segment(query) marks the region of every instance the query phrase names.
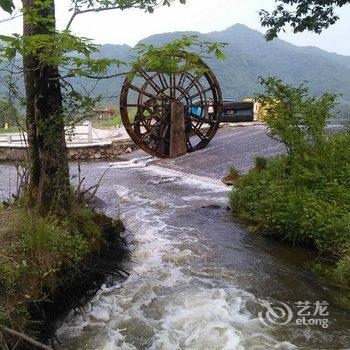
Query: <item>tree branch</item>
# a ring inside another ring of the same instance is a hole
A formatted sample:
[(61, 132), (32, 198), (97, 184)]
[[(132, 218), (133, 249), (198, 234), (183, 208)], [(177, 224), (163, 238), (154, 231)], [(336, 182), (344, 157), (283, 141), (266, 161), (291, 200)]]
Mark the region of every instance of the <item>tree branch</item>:
[(122, 9), (118, 6), (111, 6), (113, 7), (98, 8), (94, 8), (83, 10), (76, 9), (68, 22), (66, 28), (66, 30), (69, 30), (76, 16), (80, 15), (81, 14), (90, 13), (92, 12), (97, 13), (105, 11), (120, 9)]
[(24, 334), (11, 329), (5, 326), (0, 325), (0, 330), (7, 333), (11, 335), (22, 339), (34, 346), (40, 349), (47, 350), (53, 350), (52, 348), (41, 343)]
[[(102, 7), (93, 8), (89, 8), (84, 10), (79, 9), (79, 7), (76, 2), (77, 1), (74, 1), (75, 5), (74, 11), (71, 17), (66, 26), (66, 30), (69, 30), (74, 20), (78, 15), (88, 13), (96, 13), (113, 10), (124, 10), (134, 8), (144, 8), (136, 5), (140, 3), (140, 1), (138, 0), (134, 0), (129, 4), (124, 7), (119, 5)], [(154, 3), (151, 7), (154, 9), (160, 6), (161, 6), (162, 2), (161, 0), (157, 1), (154, 1)]]
[(12, 20), (23, 16), (23, 14), (22, 13), (18, 13), (19, 11), (16, 12), (16, 13), (7, 18), (0, 20), (0, 24), (7, 22)]
[(66, 74), (68, 75), (47, 79), (50, 80), (63, 80), (67, 78), (85, 78), (99, 80), (109, 79), (121, 76), (123, 76), (129, 73), (130, 72), (121, 72), (123, 73), (118, 73), (109, 75), (101, 76), (83, 75), (76, 76), (71, 74)]

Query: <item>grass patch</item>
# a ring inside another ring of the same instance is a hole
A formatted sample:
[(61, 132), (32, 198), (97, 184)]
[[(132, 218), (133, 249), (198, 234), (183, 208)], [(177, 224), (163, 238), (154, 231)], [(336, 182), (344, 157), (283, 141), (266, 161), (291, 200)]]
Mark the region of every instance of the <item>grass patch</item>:
[[(122, 119), (118, 111), (113, 119), (105, 119), (97, 120), (93, 121), (93, 126), (96, 128), (105, 129), (109, 129), (123, 125)], [(137, 108), (131, 107), (133, 108), (129, 108), (128, 112), (129, 116), (131, 122), (134, 121), (137, 111)]]
[(112, 119), (103, 119), (96, 121), (93, 122), (93, 126), (96, 128), (104, 128), (108, 129), (119, 126), (124, 125), (120, 116), (119, 116)]
[(14, 133), (18, 133), (21, 132), (19, 127), (15, 126), (11, 126), (7, 129), (3, 128), (0, 127), (0, 134)]
[(268, 161), (268, 159), (264, 157), (263, 157), (260, 156), (255, 158), (255, 168), (257, 171), (261, 171), (266, 169)]
[(235, 180), (236, 180), (240, 177), (240, 173), (238, 169), (233, 166), (230, 166), (229, 169), (229, 176)]
[(229, 186), (233, 186), (237, 181), (241, 175), (238, 169), (237, 170), (234, 166), (230, 166), (229, 169), (229, 175), (223, 178), (222, 181), (225, 184)]
[(42, 218), (33, 211), (10, 206), (6, 209), (0, 207), (0, 324), (22, 332), (28, 325), (30, 319), (27, 307), (31, 304), (44, 299), (55, 293), (56, 289), (61, 288), (66, 283), (70, 283), (64, 271), (69, 271), (71, 276), (77, 275), (81, 264), (85, 265), (84, 261), (93, 254), (97, 254), (112, 242), (116, 247), (121, 247), (123, 243), (119, 234), (124, 230), (122, 222), (112, 220), (104, 215), (82, 207), (75, 207), (69, 217), (62, 221), (52, 217)]

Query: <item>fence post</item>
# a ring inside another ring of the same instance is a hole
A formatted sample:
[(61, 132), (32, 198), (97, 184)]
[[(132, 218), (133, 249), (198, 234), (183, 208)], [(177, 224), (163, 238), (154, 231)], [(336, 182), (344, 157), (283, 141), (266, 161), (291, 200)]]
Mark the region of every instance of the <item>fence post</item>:
[(7, 135), (7, 143), (10, 143), (11, 145), (12, 141), (12, 136), (11, 135)]
[(92, 123), (93, 122), (89, 121), (88, 126), (88, 143), (93, 143), (93, 130)]

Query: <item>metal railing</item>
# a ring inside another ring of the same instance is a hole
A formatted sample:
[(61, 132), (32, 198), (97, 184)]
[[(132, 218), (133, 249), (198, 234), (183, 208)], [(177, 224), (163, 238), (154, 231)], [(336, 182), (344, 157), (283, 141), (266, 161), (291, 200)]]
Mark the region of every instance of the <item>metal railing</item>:
[[(66, 139), (67, 143), (92, 143), (94, 142), (93, 137), (93, 128), (91, 124), (89, 124), (88, 127), (88, 131), (84, 132), (85, 131), (75, 131), (71, 133), (66, 133)], [(82, 137), (83, 135), (83, 139)]]
[[(87, 131), (75, 131), (71, 133), (66, 133), (66, 139), (67, 143), (77, 144), (80, 143), (94, 143), (93, 134), (93, 128), (91, 123), (85, 126), (87, 127)], [(26, 133), (13, 133), (11, 134), (0, 134), (0, 146), (9, 145), (21, 145), (25, 146), (27, 143), (27, 137)]]
[(3, 143), (11, 144), (14, 143), (26, 143), (27, 139), (27, 136), (24, 134), (5, 134), (1, 135), (0, 133), (0, 145)]

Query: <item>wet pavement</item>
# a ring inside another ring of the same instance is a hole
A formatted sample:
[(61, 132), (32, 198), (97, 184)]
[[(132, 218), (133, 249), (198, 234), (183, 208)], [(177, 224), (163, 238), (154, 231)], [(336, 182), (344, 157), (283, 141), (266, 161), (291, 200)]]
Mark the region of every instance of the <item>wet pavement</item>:
[[(227, 175), (229, 166), (233, 165), (242, 172), (246, 172), (254, 163), (254, 158), (258, 156), (272, 157), (284, 152), (284, 146), (276, 140), (270, 138), (264, 125), (251, 125), (249, 126), (226, 126), (218, 130), (218, 132), (207, 148), (175, 159), (165, 159), (154, 161), (158, 165), (191, 174), (208, 177), (216, 179), (220, 179)], [(128, 155), (127, 160), (136, 156), (146, 156), (146, 152), (138, 151), (135, 153)]]

